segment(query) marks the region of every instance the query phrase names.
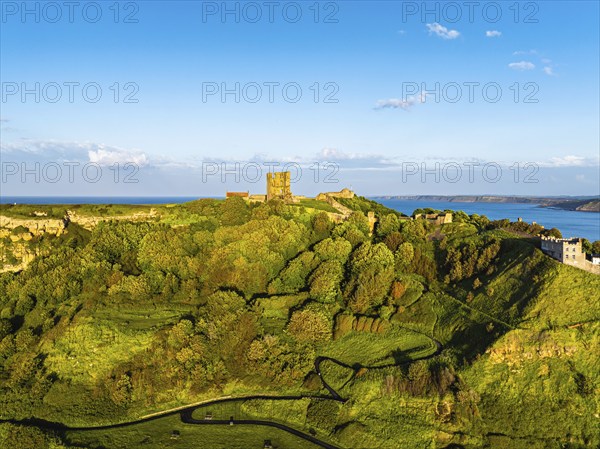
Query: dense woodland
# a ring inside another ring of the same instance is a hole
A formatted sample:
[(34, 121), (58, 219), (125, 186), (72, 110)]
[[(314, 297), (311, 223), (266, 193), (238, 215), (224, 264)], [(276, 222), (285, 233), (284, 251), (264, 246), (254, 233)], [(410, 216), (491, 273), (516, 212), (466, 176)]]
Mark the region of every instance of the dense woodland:
[[(342, 357), (351, 365), (362, 361), (362, 369), (352, 375), (331, 368), (328, 379), (340, 379), (341, 392), (351, 399), (347, 404), (310, 403), (305, 418), (341, 447), (432, 447), (596, 447), (600, 442), (596, 405), (600, 382), (592, 357), (577, 348), (599, 348), (600, 285), (596, 276), (560, 265), (540, 253), (532, 236), (542, 233), (559, 236), (559, 231), (456, 213), (453, 223), (437, 227), (423, 219), (402, 221), (397, 213), (358, 197), (347, 205), (356, 211), (343, 223), (335, 224), (325, 211), (278, 202), (250, 204), (237, 197), (224, 201), (204, 199), (161, 210), (160, 218), (139, 222), (105, 220), (89, 231), (71, 222), (65, 235), (35, 237), (29, 244), (45, 250), (23, 272), (0, 274), (0, 419), (13, 420), (13, 424), (1, 424), (0, 439), (15, 448), (68, 446), (69, 437), (17, 423), (31, 417), (78, 426), (123, 422), (168, 407), (226, 395), (325, 393), (314, 372), (314, 358), (322, 354)], [(410, 363), (411, 351), (434, 351), (420, 335), (442, 342), (443, 350), (435, 357)], [(366, 212), (375, 209), (379, 221), (371, 234)], [(544, 415), (538, 422), (520, 419), (542, 407)], [(541, 357), (539, 348), (554, 342), (552, 358)], [(598, 251), (600, 242), (586, 243), (587, 251)], [(418, 343), (395, 347), (394, 340)], [(536, 355), (521, 357), (519, 348)]]

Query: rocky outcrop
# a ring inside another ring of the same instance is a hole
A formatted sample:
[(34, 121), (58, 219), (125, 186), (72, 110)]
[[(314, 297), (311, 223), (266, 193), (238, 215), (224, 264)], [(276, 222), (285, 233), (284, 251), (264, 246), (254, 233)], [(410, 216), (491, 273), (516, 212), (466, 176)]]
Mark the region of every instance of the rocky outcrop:
[(36, 237), (48, 234), (59, 236), (68, 232), (68, 226), (71, 222), (76, 223), (86, 229), (91, 230), (100, 222), (112, 220), (129, 221), (143, 221), (160, 217), (155, 209), (151, 209), (150, 212), (140, 212), (129, 215), (113, 216), (85, 216), (79, 215), (69, 210), (63, 219), (56, 219), (48, 218), (42, 213), (34, 212), (35, 217), (27, 218), (17, 218), (0, 215), (0, 248), (1, 254), (0, 261), (1, 265), (0, 272), (9, 271), (18, 271), (23, 269), (38, 255), (36, 250), (29, 241)]
[[(489, 355), (491, 362), (495, 364), (499, 363), (503, 363), (509, 366), (518, 366), (527, 360), (561, 357), (572, 357), (577, 350), (577, 347), (573, 345), (563, 344), (556, 341), (550, 336), (535, 336), (532, 334), (522, 340), (523, 336), (519, 338), (515, 335), (509, 336), (500, 344), (486, 351)], [(530, 344), (525, 345), (524, 341)]]
[(90, 216), (80, 215), (73, 211), (68, 210), (66, 216), (70, 222), (76, 223), (86, 229), (91, 230), (99, 223), (103, 221), (110, 221), (114, 220), (123, 221), (142, 221), (154, 219), (160, 216), (156, 210), (153, 208), (148, 212), (140, 212), (128, 215), (102, 216)]
[(24, 218), (17, 218), (4, 216), (0, 216), (0, 228), (13, 229), (20, 227), (26, 228), (34, 237), (46, 233), (60, 235), (66, 232), (66, 227), (68, 223), (68, 219), (66, 218), (61, 219), (35, 218), (28, 219)]

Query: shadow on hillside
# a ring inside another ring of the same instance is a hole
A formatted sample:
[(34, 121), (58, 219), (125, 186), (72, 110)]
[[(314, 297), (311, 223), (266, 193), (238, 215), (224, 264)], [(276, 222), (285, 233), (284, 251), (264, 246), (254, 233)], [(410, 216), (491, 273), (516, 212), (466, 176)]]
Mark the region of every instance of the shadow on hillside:
[[(455, 350), (467, 361), (471, 361), (479, 355), (483, 354), (494, 342), (512, 328), (500, 322), (491, 320), (484, 313), (517, 329), (523, 321), (523, 316), (527, 309), (537, 297), (553, 267), (553, 261), (534, 249), (537, 243), (535, 239), (508, 238), (503, 241), (499, 256), (496, 260), (494, 273), (478, 277), (483, 283), (483, 288), (491, 282), (500, 280), (494, 284), (496, 288), (505, 289), (497, 292), (485, 300), (490, 302), (486, 304), (480, 300), (472, 304), (466, 304), (464, 300), (460, 299), (465, 306), (460, 313), (464, 314), (464, 328), (456, 331), (446, 346)], [(461, 282), (465, 291), (470, 291), (470, 286), (476, 276)]]

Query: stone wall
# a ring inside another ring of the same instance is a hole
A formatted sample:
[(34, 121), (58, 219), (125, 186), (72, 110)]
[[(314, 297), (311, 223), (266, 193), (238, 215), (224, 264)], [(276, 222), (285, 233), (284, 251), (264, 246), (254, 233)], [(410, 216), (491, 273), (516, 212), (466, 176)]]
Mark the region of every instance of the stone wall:
[(330, 197), (333, 198), (354, 198), (355, 194), (354, 192), (349, 189), (345, 188), (338, 192), (328, 192), (320, 193), (316, 198), (317, 200), (326, 201), (326, 198)]
[(578, 266), (578, 268), (580, 268), (591, 273), (598, 275), (600, 275), (600, 265), (594, 264), (590, 261), (589, 260), (585, 260), (584, 264), (582, 266)]

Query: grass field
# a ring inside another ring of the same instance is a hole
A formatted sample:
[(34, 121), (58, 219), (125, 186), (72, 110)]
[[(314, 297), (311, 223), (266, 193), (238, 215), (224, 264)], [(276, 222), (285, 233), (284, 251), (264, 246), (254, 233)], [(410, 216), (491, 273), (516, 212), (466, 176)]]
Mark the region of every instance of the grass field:
[[(270, 427), (247, 425), (192, 425), (182, 423), (178, 415), (116, 429), (85, 431), (67, 431), (65, 437), (73, 446), (78, 444), (93, 449), (136, 449), (142, 447), (146, 449), (165, 449), (169, 448), (192, 449), (263, 449), (265, 440), (270, 440), (274, 448), (285, 449), (315, 449), (319, 447), (307, 441), (294, 436), (286, 432)], [(171, 438), (174, 431), (179, 432), (179, 437), (175, 439)]]
[(359, 364), (372, 367), (395, 364), (399, 362), (421, 358), (434, 352), (436, 348), (435, 344), (426, 336), (397, 326), (393, 326), (383, 334), (364, 332), (352, 332), (337, 340), (332, 341), (323, 351), (323, 355), (334, 358), (350, 365)]

